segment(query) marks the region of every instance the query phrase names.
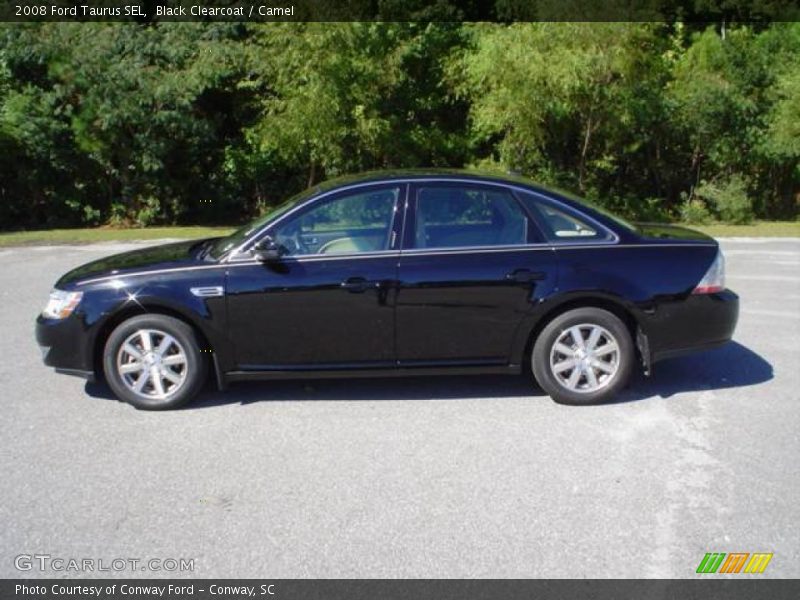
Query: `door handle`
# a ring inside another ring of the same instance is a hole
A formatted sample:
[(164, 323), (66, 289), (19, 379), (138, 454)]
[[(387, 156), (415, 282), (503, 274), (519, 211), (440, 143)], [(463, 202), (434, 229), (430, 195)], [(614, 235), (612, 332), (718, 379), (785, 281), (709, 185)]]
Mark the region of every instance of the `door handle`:
[(506, 275), (507, 280), (519, 283), (527, 283), (542, 280), (546, 278), (546, 273), (542, 272), (537, 272), (522, 268), (523, 269), (517, 269)]
[(365, 291), (370, 287), (370, 283), (366, 279), (362, 277), (352, 277), (347, 279), (340, 284), (340, 287), (354, 293), (361, 293)]

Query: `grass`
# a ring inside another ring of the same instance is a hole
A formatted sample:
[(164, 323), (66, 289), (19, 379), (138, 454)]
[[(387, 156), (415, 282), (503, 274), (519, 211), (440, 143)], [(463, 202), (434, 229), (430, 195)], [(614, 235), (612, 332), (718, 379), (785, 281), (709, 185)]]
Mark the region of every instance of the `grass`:
[(187, 239), (219, 236), (226, 235), (234, 230), (230, 227), (210, 227), (191, 226), (187, 227), (159, 227), (132, 229), (100, 228), (76, 229), (61, 229), (0, 233), (0, 246), (48, 245), (53, 244), (83, 244), (107, 241), (122, 241), (179, 238)]
[(749, 225), (731, 225), (718, 223), (706, 225), (697, 225), (687, 224), (686, 226), (703, 232), (714, 237), (800, 237), (800, 221), (757, 221)]
[[(186, 239), (219, 236), (225, 235), (234, 230), (230, 227), (210, 227), (189, 226), (185, 227), (158, 227), (134, 229), (97, 228), (81, 229), (61, 229), (0, 233), (0, 247), (7, 246), (74, 244), (84, 244), (107, 241), (123, 241), (177, 238)], [(729, 225), (725, 224), (691, 225), (687, 226), (715, 237), (800, 237), (800, 221), (762, 221), (747, 225)]]

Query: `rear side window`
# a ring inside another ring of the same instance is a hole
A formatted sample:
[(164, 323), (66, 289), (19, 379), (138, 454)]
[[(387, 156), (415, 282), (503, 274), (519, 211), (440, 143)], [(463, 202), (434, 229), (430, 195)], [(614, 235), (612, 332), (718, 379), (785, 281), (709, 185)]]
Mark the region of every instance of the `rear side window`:
[(540, 200), (534, 195), (525, 193), (521, 195), (522, 200), (528, 209), (537, 216), (541, 226), (550, 241), (593, 241), (609, 239), (607, 231), (596, 226), (572, 212), (568, 212)]
[(499, 189), (467, 186), (432, 186), (418, 187), (414, 239), (414, 248), (442, 248), (513, 245), (525, 244), (528, 240), (529, 219), (514, 197), (508, 192)]

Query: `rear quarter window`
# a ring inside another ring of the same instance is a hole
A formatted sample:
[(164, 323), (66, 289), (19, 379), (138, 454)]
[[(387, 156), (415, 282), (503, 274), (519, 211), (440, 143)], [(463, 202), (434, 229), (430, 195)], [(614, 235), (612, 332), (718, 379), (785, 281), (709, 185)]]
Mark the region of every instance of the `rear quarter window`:
[(599, 224), (574, 210), (557, 206), (531, 193), (519, 193), (520, 198), (525, 206), (533, 215), (548, 240), (552, 242), (568, 242), (572, 243), (604, 241), (613, 239), (612, 234)]

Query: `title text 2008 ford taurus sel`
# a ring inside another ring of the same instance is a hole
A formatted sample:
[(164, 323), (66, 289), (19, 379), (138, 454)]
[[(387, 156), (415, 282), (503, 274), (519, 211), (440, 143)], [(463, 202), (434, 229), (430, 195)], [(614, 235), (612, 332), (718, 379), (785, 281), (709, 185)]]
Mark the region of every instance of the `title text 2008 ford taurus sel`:
[(210, 371), (221, 388), (236, 380), (413, 374), (520, 373), (528, 363), (539, 385), (559, 403), (586, 404), (610, 399), (625, 385), (634, 369), (686, 351), (712, 347), (730, 340), (738, 315), (738, 297), (724, 287), (724, 260), (715, 240), (681, 227), (632, 225), (577, 200), (520, 179), (456, 172), (405, 172), (372, 174), (315, 186), (228, 237), (160, 246), (117, 255), (81, 266), (61, 277), (37, 323), (37, 338), (45, 353), (45, 363), (62, 372), (105, 379), (119, 397), (142, 409), (176, 408), (196, 395)]

